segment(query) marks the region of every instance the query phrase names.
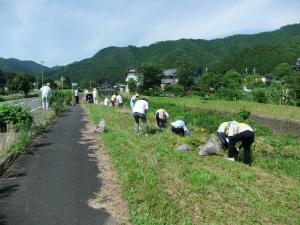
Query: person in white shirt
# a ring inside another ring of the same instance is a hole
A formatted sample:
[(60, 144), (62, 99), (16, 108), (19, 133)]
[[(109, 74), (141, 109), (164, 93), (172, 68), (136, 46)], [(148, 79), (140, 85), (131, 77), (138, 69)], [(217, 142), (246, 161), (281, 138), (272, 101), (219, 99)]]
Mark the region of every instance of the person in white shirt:
[(97, 101), (98, 93), (96, 88), (94, 88), (92, 92), (93, 98), (93, 102), (94, 104), (98, 104), (98, 99)]
[(109, 105), (109, 101), (108, 97), (105, 97), (104, 102), (103, 101), (104, 106), (108, 106)]
[(117, 103), (119, 107), (119, 108), (123, 108), (123, 99), (121, 95), (119, 93), (116, 98)]
[(79, 91), (80, 90), (76, 89), (74, 94), (76, 102), (76, 104), (79, 104)]
[(155, 114), (156, 119), (156, 123), (157, 127), (162, 128), (166, 128), (167, 124), (167, 119), (169, 118), (169, 114), (163, 109), (158, 109)]
[(138, 135), (140, 132), (139, 120), (141, 120), (143, 122), (146, 135), (148, 132), (148, 127), (146, 114), (148, 110), (148, 103), (147, 99), (140, 99), (142, 100), (137, 100), (133, 108), (133, 116), (136, 123), (135, 126), (135, 130)]
[(50, 85), (48, 82), (47, 85), (43, 85), (41, 89), (40, 88), (42, 100), (42, 106), (43, 110), (48, 110), (49, 106), (49, 97), (51, 93)]
[(251, 165), (251, 146), (254, 141), (254, 131), (248, 124), (236, 122), (237, 121), (230, 121), (228, 127), (228, 140), (229, 138), (228, 147), (228, 160), (235, 161), (239, 153), (239, 152), (235, 146), (237, 142), (241, 142), (241, 146), (239, 147), (243, 147), (244, 151), (244, 153), (243, 162), (246, 164)]
[(176, 121), (171, 123), (171, 131), (176, 134), (183, 136), (187, 136), (189, 133), (189, 132), (186, 126), (187, 124), (187, 122), (182, 120), (178, 120)]
[(138, 93), (134, 95), (130, 100), (130, 106), (133, 111), (133, 109), (135, 104), (139, 97), (139, 94)]

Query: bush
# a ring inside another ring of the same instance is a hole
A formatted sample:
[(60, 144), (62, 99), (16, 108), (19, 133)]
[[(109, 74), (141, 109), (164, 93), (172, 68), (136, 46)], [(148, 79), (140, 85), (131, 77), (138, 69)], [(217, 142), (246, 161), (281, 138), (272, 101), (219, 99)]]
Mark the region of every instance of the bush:
[(266, 96), (266, 91), (263, 89), (255, 89), (255, 91), (254, 89), (252, 93), (251, 93), (253, 97), (253, 100), (260, 103), (267, 103), (268, 101), (267, 94)]
[(6, 131), (8, 125), (9, 126), (13, 126), (17, 131), (21, 128), (23, 128), (28, 129), (31, 125), (33, 121), (33, 118), (31, 114), (27, 109), (17, 105), (1, 104), (0, 107), (0, 131), (2, 132)]
[(56, 115), (60, 114), (64, 109), (71, 101), (73, 96), (71, 91), (56, 91), (50, 98), (49, 102), (51, 107), (55, 114)]

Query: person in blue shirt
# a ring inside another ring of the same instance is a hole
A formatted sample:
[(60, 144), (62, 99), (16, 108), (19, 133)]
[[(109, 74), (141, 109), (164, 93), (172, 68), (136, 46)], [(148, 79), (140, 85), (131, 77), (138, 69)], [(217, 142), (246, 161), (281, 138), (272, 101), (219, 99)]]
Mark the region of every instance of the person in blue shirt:
[(183, 136), (187, 136), (189, 133), (189, 132), (186, 126), (187, 124), (187, 122), (182, 120), (178, 120), (176, 121), (171, 123), (171, 131), (176, 134)]

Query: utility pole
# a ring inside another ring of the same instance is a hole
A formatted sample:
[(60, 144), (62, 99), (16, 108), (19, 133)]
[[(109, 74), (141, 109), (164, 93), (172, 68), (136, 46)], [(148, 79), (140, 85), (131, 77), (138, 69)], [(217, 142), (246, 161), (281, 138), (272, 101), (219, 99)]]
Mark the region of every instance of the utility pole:
[(63, 83), (65, 79), (63, 76), (63, 74), (60, 79), (62, 83), (62, 91), (63, 89)]
[(42, 87), (44, 83), (43, 82), (44, 77), (43, 76), (43, 63), (45, 63), (42, 59), (41, 63), (41, 67), (42, 77), (42, 81), (41, 85)]
[(254, 76), (256, 73), (256, 68), (254, 66), (253, 71)]
[(92, 88), (91, 85), (91, 79), (90, 82), (90, 90)]

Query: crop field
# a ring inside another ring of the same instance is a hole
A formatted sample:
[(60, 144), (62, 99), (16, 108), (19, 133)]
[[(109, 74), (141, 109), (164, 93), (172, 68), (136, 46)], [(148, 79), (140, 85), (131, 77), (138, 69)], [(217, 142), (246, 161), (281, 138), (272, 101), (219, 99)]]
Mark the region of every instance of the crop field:
[[(198, 156), (198, 146), (207, 142), (214, 134), (218, 126), (221, 122), (234, 119), (240, 120), (239, 115), (230, 115), (197, 107), (183, 106), (181, 99), (172, 99), (172, 103), (167, 99), (151, 98), (149, 102), (150, 111), (147, 113), (151, 132), (148, 136), (134, 134), (134, 121), (130, 113), (126, 114), (118, 112), (118, 110), (98, 105), (84, 105), (91, 119), (96, 125), (102, 117), (106, 120), (106, 131), (99, 137), (102, 144), (110, 156), (117, 172), (124, 196), (128, 203), (131, 219), (133, 224), (231, 224), (300, 224), (300, 163), (299, 140), (291, 136), (276, 135), (251, 121), (247, 121), (255, 130), (256, 136), (252, 154), (253, 158), (253, 163), (251, 167), (239, 162), (232, 162), (224, 160), (227, 152), (214, 156)], [(160, 131), (155, 128), (154, 111), (159, 108), (164, 108), (170, 113), (170, 121), (183, 118), (189, 122), (188, 127), (191, 131), (191, 135), (187, 137), (180, 137), (171, 133), (170, 129)], [(176, 150), (176, 146), (183, 143), (190, 144), (194, 148), (187, 152)]]
[(300, 121), (300, 108), (298, 107), (284, 105), (264, 104), (255, 102), (241, 101), (236, 101), (214, 100), (205, 100), (202, 98), (194, 96), (187, 96), (189, 97), (173, 98), (155, 97), (151, 97), (152, 101), (157, 102), (163, 102), (172, 103), (178, 105), (184, 106), (184, 105), (197, 108), (204, 109), (216, 110), (220, 112), (224, 111), (227, 112), (237, 112), (242, 109), (245, 109), (254, 113), (258, 115), (270, 117), (272, 118), (296, 120)]

